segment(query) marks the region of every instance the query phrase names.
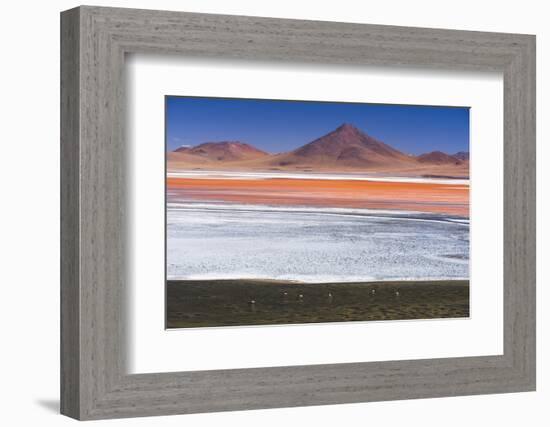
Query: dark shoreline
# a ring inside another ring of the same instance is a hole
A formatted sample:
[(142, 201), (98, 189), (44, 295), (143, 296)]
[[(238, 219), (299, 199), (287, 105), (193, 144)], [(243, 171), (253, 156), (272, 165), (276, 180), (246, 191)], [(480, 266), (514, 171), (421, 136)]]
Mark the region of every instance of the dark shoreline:
[(306, 283), (282, 281), (241, 279), (243, 280), (168, 280), (166, 288), (166, 328), (173, 328), (318, 323), (335, 322), (448, 318), (469, 318), (469, 280), (356, 282), (330, 283)]

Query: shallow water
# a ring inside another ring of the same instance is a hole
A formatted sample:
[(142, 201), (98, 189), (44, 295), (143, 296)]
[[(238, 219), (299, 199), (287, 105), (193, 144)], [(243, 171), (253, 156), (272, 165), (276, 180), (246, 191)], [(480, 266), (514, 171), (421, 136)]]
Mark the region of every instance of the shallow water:
[(460, 217), (438, 214), (359, 209), (298, 207), (288, 208), (240, 204), (181, 202), (167, 204), (167, 274), (169, 279), (217, 279), (262, 278), (311, 282), (363, 281), (376, 280), (469, 278), (469, 222)]

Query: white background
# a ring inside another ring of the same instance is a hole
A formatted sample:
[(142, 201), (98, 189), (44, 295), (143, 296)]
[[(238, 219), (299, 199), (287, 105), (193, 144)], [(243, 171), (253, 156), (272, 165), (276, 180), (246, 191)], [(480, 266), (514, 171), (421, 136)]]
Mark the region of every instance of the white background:
[[(2, 196), (0, 231), (2, 297), (0, 303), (2, 333), (1, 422), (6, 425), (35, 425), (48, 426), (67, 425), (74, 422), (58, 415), (59, 351), (59, 120), (59, 11), (79, 4), (71, 1), (29, 2), (9, 2), (3, 5), (1, 25), (3, 49), (0, 85), (2, 152), (0, 159), (0, 177)], [(549, 256), (548, 225), (541, 219), (549, 216), (548, 182), (550, 173), (544, 166), (550, 161), (548, 145), (542, 142), (550, 137), (548, 124), (542, 120), (549, 116), (548, 79), (550, 72), (550, 31), (543, 2), (532, 0), (519, 2), (463, 0), (459, 3), (435, 1), (411, 1), (362, 2), (343, 0), (337, 2), (297, 1), (194, 0), (184, 1), (96, 1), (103, 5), (296, 18), (493, 31), (537, 33), (538, 111), (538, 261), (538, 392), (315, 407), (109, 421), (104, 424), (131, 426), (165, 425), (210, 426), (264, 426), (299, 425), (332, 426), (336, 424), (399, 426), (463, 426), (489, 424), (499, 426), (545, 426), (549, 424), (550, 374), (547, 363), (550, 337), (546, 324), (550, 324), (549, 293), (545, 286), (549, 282), (550, 276), (544, 265)]]
[[(341, 67), (297, 66), (276, 63), (194, 60), (133, 54), (127, 61), (128, 91), (128, 121), (132, 190), (128, 219), (131, 224), (130, 279), (131, 309), (130, 372), (138, 373), (319, 364), (502, 354), (502, 178), (503, 174), (502, 139), (502, 77), (500, 73), (483, 73), (413, 70), (366, 67), (352, 71)], [(164, 147), (162, 143), (164, 136), (164, 98), (165, 94), (286, 99), (466, 106), (470, 106), (471, 172), (471, 318), (415, 321), (365, 322), (322, 324), (164, 330), (164, 180)]]

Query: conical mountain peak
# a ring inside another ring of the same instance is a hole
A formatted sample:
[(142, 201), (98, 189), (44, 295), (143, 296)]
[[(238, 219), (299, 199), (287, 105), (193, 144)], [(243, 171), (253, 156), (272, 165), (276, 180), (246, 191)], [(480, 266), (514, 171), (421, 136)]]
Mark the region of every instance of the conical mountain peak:
[[(299, 162), (307, 161), (316, 163), (348, 165), (353, 166), (388, 164), (403, 161), (411, 161), (406, 155), (361, 131), (355, 126), (349, 123), (343, 123), (339, 127), (325, 135), (299, 148), (290, 154), (301, 159)], [(284, 161), (293, 161), (295, 164), (297, 159)]]
[(352, 124), (350, 123), (342, 123), (339, 127), (334, 130), (337, 131), (355, 131), (360, 132), (358, 128)]

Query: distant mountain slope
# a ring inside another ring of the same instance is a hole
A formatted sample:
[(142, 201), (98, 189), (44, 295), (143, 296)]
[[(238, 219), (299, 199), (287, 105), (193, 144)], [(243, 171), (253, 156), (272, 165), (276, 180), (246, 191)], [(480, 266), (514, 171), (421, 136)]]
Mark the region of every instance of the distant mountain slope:
[(203, 165), (211, 163), (211, 161), (207, 158), (196, 155), (191, 154), (182, 149), (178, 149), (178, 150), (167, 153), (167, 160), (169, 163), (176, 164)]
[(247, 160), (258, 158), (269, 154), (246, 143), (235, 141), (221, 141), (219, 142), (207, 142), (194, 147), (180, 147), (172, 153), (183, 154), (194, 157), (188, 157), (188, 159), (196, 157), (213, 161), (228, 162)]
[(470, 155), (469, 151), (461, 151), (454, 154), (453, 153), (453, 157), (463, 161), (469, 160), (470, 156)]
[(432, 152), (423, 154), (417, 157), (417, 160), (421, 163), (426, 163), (438, 165), (450, 164), (454, 164), (458, 165), (463, 161), (458, 158), (440, 151), (434, 151)]

